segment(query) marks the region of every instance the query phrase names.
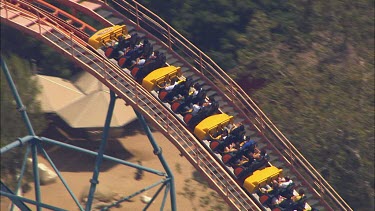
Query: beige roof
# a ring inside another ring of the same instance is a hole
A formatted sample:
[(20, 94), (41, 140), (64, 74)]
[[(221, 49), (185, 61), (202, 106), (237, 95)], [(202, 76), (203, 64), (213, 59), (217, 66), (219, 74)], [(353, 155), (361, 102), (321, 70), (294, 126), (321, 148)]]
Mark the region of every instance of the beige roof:
[[(45, 112), (55, 112), (72, 127), (77, 128), (99, 128), (104, 126), (110, 99), (109, 89), (93, 76), (86, 72), (84, 72), (77, 77), (73, 82), (56, 77), (40, 75), (35, 76), (41, 88), (41, 92), (38, 97), (41, 103), (42, 110)], [(120, 127), (131, 122), (137, 118), (131, 106), (125, 106), (124, 101), (118, 98), (116, 101), (111, 123), (111, 127)]]
[[(96, 91), (75, 102), (71, 104), (66, 106), (57, 112), (61, 118), (65, 120), (71, 127), (78, 128), (88, 128), (103, 127), (105, 123), (105, 120), (110, 100), (110, 96), (109, 92), (105, 91)], [(111, 127), (120, 127), (135, 120), (136, 116), (131, 106), (125, 106), (124, 101), (118, 98), (116, 101), (114, 110), (111, 122)]]
[(84, 93), (87, 94), (100, 90), (104, 90), (108, 91), (110, 90), (97, 79), (89, 73), (85, 71), (81, 72), (76, 78), (72, 80), (76, 87)]
[(56, 77), (41, 75), (36, 75), (35, 78), (36, 78), (41, 89), (41, 93), (39, 94), (37, 98), (41, 103), (42, 111), (47, 112), (54, 112), (84, 96), (82, 92), (69, 81)]

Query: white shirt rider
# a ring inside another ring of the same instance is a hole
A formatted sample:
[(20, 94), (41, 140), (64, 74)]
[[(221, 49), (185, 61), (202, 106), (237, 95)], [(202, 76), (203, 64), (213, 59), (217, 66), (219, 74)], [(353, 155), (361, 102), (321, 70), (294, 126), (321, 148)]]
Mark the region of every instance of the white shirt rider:
[(202, 107), (197, 104), (194, 104), (192, 108), (193, 109), (192, 113), (193, 115), (197, 113), (201, 108)]
[(172, 85), (170, 85), (164, 88), (166, 89), (164, 90), (168, 91), (172, 90), (178, 83), (176, 82)]
[(140, 60), (136, 63), (141, 66), (145, 64), (146, 61), (143, 57), (142, 59), (138, 59)]

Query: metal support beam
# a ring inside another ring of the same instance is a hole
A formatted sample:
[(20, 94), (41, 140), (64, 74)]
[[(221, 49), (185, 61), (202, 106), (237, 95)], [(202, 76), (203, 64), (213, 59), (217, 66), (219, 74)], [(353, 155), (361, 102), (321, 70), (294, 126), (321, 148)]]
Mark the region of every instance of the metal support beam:
[[(131, 167), (143, 170), (147, 172), (155, 174), (160, 176), (164, 176), (167, 174), (166, 173), (156, 170), (149, 168), (136, 164), (119, 159), (111, 156), (105, 155), (103, 155), (103, 158), (109, 160), (125, 165)], [(44, 143), (48, 143), (75, 150), (81, 152), (96, 156), (98, 155), (98, 153), (93, 151), (89, 150), (83, 148), (68, 144), (64, 143), (51, 139), (45, 137), (41, 137), (41, 139)]]
[(91, 210), (91, 206), (94, 198), (94, 194), (96, 189), (96, 185), (99, 184), (98, 177), (99, 177), (100, 169), (103, 160), (103, 156), (105, 149), (110, 128), (110, 125), (112, 117), (116, 99), (115, 93), (111, 90), (110, 93), (110, 101), (109, 105), (105, 122), (103, 134), (102, 139), (96, 159), (96, 164), (94, 168), (93, 175), (92, 179), (90, 180), (91, 184), (89, 192), (88, 199), (86, 205), (86, 211), (90, 211)]
[(112, 207), (114, 207), (125, 201), (126, 201), (140, 194), (157, 186), (158, 185), (162, 184), (165, 185), (165, 184), (170, 182), (170, 178), (165, 178), (167, 179), (163, 179), (151, 185), (136, 192), (119, 200), (120, 201), (115, 202), (112, 204), (104, 208), (102, 208), (103, 211), (107, 210)]
[(80, 210), (80, 211), (84, 211), (83, 207), (81, 205), (78, 200), (75, 196), (74, 194), (67, 184), (67, 183), (51, 159), (45, 150), (39, 144), (39, 149), (42, 153), (44, 156), (48, 161), (54, 170), (65, 187)]
[(22, 138), (19, 138), (15, 141), (1, 148), (0, 152), (0, 156), (1, 155), (9, 150), (13, 149), (14, 148), (19, 146), (23, 146), (24, 144), (29, 142), (35, 138), (34, 136), (26, 136)]
[(167, 196), (170, 189), (170, 184), (166, 184), (168, 185), (166, 186), (162, 202), (160, 210), (164, 210), (164, 208)]
[[(23, 211), (25, 210), (26, 211), (31, 210), (22, 200), (15, 198), (13, 198), (9, 197), (15, 205)], [(6, 192), (4, 193), (10, 194), (14, 196), (16, 195), (4, 184), (2, 183), (4, 182), (0, 181), (1, 183), (1, 192)], [(1, 193), (1, 195), (6, 195), (2, 193)]]
[[(37, 149), (37, 145), (39, 141), (38, 139), (33, 139), (31, 145), (32, 158), (33, 174), (34, 183), (35, 193), (36, 202), (41, 203), (41, 199), (40, 184), (40, 180), (38, 166), (38, 160), (37, 153), (38, 153)], [(37, 211), (41, 211), (41, 208), (39, 204), (37, 204)]]
[[(28, 157), (30, 153), (30, 146), (28, 146), (26, 150), (26, 153), (25, 153), (21, 169), (20, 174), (18, 177), (17, 186), (15, 192), (18, 193), (18, 191), (19, 191), (21, 187), (24, 174), (26, 170), (27, 162)], [(13, 211), (14, 205), (14, 203), (12, 203), (11, 206), (10, 211)]]
[[(2, 190), (1, 192), (0, 190), (0, 195), (6, 196), (7, 197), (13, 201), (21, 201), (36, 205), (40, 207), (47, 208), (45, 209), (56, 211), (66, 211), (66, 210), (53, 206), (39, 202), (26, 198), (14, 195), (7, 192), (5, 192)], [(20, 210), (24, 211), (24, 209), (23, 209)], [(29, 209), (25, 209), (26, 210), (31, 210)]]
[(166, 182), (162, 184), (153, 196), (151, 200), (150, 200), (143, 210), (144, 211), (146, 211), (149, 207), (154, 201), (161, 191), (166, 185), (167, 184)]
[(163, 208), (167, 195), (170, 191), (171, 204), (172, 210), (176, 211), (176, 203), (174, 183), (174, 177), (162, 154), (161, 149), (153, 138), (150, 130), (144, 118), (137, 111), (136, 113), (142, 124), (154, 150), (154, 154), (157, 155), (160, 161), (167, 173), (166, 173), (122, 160), (110, 156), (104, 155), (105, 148), (110, 128), (110, 124), (113, 113), (116, 98), (115, 93), (111, 90), (111, 100), (109, 105), (101, 144), (98, 153), (68, 144), (63, 143), (55, 140), (36, 136), (33, 128), (27, 114), (26, 109), (22, 102), (15, 85), (5, 63), (1, 58), (1, 66), (7, 79), (10, 88), (17, 103), (18, 109), (20, 111), (27, 128), (30, 135), (20, 138), (13, 142), (1, 148), (0, 154), (2, 154), (14, 148), (28, 144), (27, 151), (22, 165), (17, 187), (17, 191), (20, 187), (20, 184), (26, 168), (27, 159), (31, 150), (32, 161), (32, 165), (34, 176), (35, 200), (30, 199), (14, 195), (12, 191), (1, 182), (1, 188), (0, 195), (8, 197), (15, 205), (23, 210), (30, 210), (24, 202), (36, 205), (36, 210), (40, 211), (44, 208), (55, 210), (64, 210), (41, 202), (41, 196), (40, 181), (38, 165), (38, 151), (40, 151), (49, 162), (72, 197), (78, 206), (80, 210), (84, 210), (70, 189), (55, 165), (41, 145), (41, 142), (53, 144), (96, 156), (96, 162), (94, 168), (88, 199), (86, 206), (87, 211), (91, 210), (92, 203), (96, 187), (99, 182), (98, 179), (103, 158), (109, 160), (161, 176), (166, 176), (166, 178), (148, 187), (142, 189), (120, 200), (113, 205), (118, 204), (158, 185), (162, 184), (161, 186), (153, 196), (150, 203), (148, 203), (144, 209), (145, 211), (159, 194), (164, 187), (166, 187), (162, 206)]
[(173, 211), (177, 210), (176, 205), (176, 195), (174, 181), (174, 177), (170, 168), (169, 167), (162, 154), (162, 150), (157, 144), (153, 137), (150, 129), (145, 119), (144, 118), (138, 111), (134, 110), (137, 116), (145, 131), (150, 142), (154, 149), (154, 154), (158, 156), (159, 159), (167, 174), (167, 177), (170, 178), (170, 191), (171, 207)]

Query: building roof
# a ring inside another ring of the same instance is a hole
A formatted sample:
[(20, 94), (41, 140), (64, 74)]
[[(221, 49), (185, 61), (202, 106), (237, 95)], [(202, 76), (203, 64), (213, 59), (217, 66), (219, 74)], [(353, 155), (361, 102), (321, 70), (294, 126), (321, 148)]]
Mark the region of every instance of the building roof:
[(89, 73), (85, 71), (82, 72), (72, 79), (73, 84), (82, 92), (86, 94), (89, 94), (96, 91), (100, 90), (104, 90), (108, 91), (110, 90), (97, 79)]
[[(57, 113), (70, 127), (77, 128), (99, 128), (104, 127), (106, 117), (110, 100), (110, 95), (109, 90), (106, 86), (102, 84), (94, 77), (85, 71), (74, 80), (74, 84), (70, 81), (55, 77), (39, 75), (37, 75), (38, 81), (42, 88), (39, 98), (41, 101), (43, 111)], [(136, 116), (132, 107), (130, 106), (125, 106), (124, 100), (116, 99), (114, 111), (112, 116), (111, 127), (121, 127), (135, 120)]]
[(36, 75), (35, 77), (41, 89), (41, 93), (38, 95), (37, 99), (40, 101), (42, 110), (46, 112), (52, 113), (84, 96), (84, 93), (83, 93), (69, 81), (56, 77), (41, 75)]
[[(110, 100), (110, 93), (106, 91), (96, 91), (73, 103), (66, 106), (58, 111), (57, 110), (57, 114), (68, 123), (71, 127), (78, 128), (94, 128), (103, 127), (105, 122), (106, 117)], [(115, 103), (113, 114), (111, 121), (111, 127), (120, 127), (135, 120), (136, 116), (131, 106), (125, 106), (124, 101), (118, 98)]]

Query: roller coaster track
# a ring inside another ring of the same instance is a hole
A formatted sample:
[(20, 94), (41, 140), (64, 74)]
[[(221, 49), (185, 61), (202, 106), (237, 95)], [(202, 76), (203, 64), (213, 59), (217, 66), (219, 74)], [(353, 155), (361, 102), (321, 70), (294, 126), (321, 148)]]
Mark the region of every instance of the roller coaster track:
[(200, 171), (221, 196), (233, 209), (242, 210), (265, 210), (252, 194), (247, 194), (233, 178), (233, 174), (219, 161), (213, 153), (206, 149), (182, 123), (158, 100), (114, 63), (101, 55), (87, 43), (88, 37), (98, 30), (78, 18), (76, 14), (80, 13), (100, 23), (105, 27), (117, 24), (126, 24), (129, 32), (136, 32), (149, 38), (154, 45), (154, 49), (167, 53), (167, 63), (176, 66), (181, 66), (184, 75), (199, 79), (204, 85), (204, 89), (208, 91), (208, 95), (219, 101), (221, 110), (235, 117), (235, 122), (243, 122), (248, 133), (257, 138), (261, 148), (266, 148), (270, 155), (272, 164), (283, 169), (285, 175), (291, 175), (294, 181), (298, 181), (300, 186), (307, 189), (308, 202), (321, 210), (351, 210), (350, 207), (278, 129), (247, 94), (211, 59), (156, 15), (140, 4), (134, 1), (112, 0), (109, 4), (99, 1), (81, 1), (73, 0), (58, 1), (58, 4), (71, 9), (70, 13), (40, 0), (17, 1), (13, 0), (1, 0), (1, 21), (42, 41), (47, 44), (94, 76), (140, 113), (172, 142), (195, 168)]

